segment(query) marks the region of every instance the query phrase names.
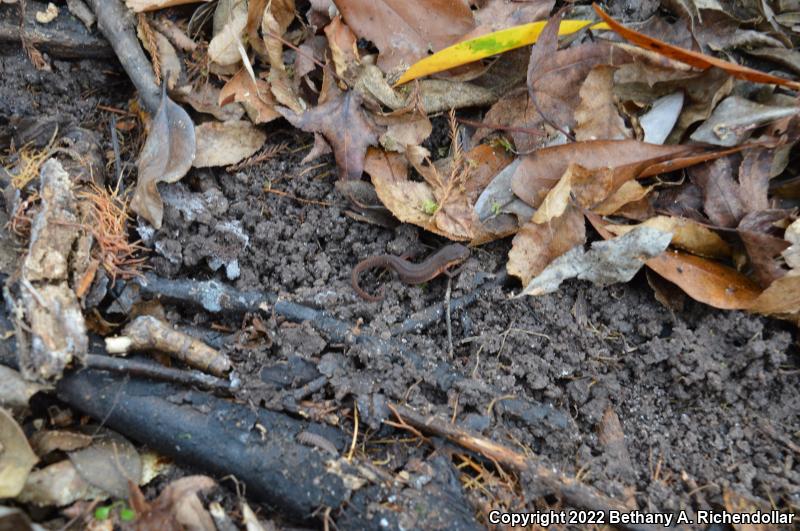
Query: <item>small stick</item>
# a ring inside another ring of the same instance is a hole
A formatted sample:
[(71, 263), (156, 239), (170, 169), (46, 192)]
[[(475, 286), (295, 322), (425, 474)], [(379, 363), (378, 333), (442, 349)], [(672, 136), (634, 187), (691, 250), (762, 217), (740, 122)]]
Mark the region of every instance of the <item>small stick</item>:
[(191, 385), (206, 389), (224, 391), (234, 390), (237, 386), (226, 380), (205, 374), (198, 371), (174, 369), (151, 363), (97, 354), (87, 354), (84, 367), (118, 373), (122, 373), (134, 376), (140, 376), (162, 381), (166, 381), (186, 385)]
[(449, 359), (453, 360), (454, 354), (451, 315), (451, 295), (452, 277), (448, 276), (447, 285), (445, 296), (446, 320), (447, 338), (448, 336)]

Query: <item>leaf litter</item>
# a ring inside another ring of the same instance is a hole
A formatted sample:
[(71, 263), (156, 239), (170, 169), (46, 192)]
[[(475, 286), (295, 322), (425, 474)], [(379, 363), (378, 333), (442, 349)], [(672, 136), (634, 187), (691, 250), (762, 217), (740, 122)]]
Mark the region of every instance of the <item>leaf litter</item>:
[[(790, 49), (800, 26), (798, 14), (760, 1), (751, 13), (729, 13), (717, 2), (669, 2), (680, 21), (665, 25), (658, 16), (632, 30), (593, 6), (604, 25), (581, 19), (564, 20), (562, 11), (536, 26), (530, 25), (550, 15), (555, 2), (468, 2), (313, 1), (306, 15), (308, 27), (292, 0), (229, 0), (212, 5), (213, 25), (201, 78), (188, 83), (178, 62), (184, 58), (161, 32), (154, 33), (153, 64), (171, 65), (160, 104), (140, 154), (131, 209), (156, 230), (161, 228), (165, 209), (158, 189), (182, 179), (193, 168), (238, 165), (260, 151), (280, 118), (315, 137), (304, 163), (332, 150), (339, 173), (339, 188), (365, 220), (390, 225), (387, 214), (445, 238), (480, 245), (513, 236), (505, 269), (523, 285), (520, 296), (536, 296), (558, 290), (564, 280), (575, 277), (602, 286), (629, 281), (644, 265), (661, 301), (671, 289), (719, 309), (741, 309), (800, 322), (800, 234), (790, 154), (798, 139), (797, 82), (784, 71), (768, 72), (764, 64), (797, 72), (796, 51)], [(210, 478), (192, 477), (171, 485), (153, 502), (147, 502), (135, 484), (128, 485), (131, 501), (148, 525), (214, 527), (195, 493), (214, 486)], [(488, 74), (509, 55), (490, 57), (535, 42), (526, 63), (507, 84)], [(116, 255), (124, 230), (94, 258), (130, 278), (138, 265)], [(450, 134), (449, 153), (428, 151), (437, 128)], [(183, 1), (128, 1), (138, 11), (160, 10)], [(528, 39), (493, 44), (499, 48), (475, 49), (502, 34)], [(727, 58), (756, 57), (758, 69), (715, 56), (725, 50)], [(456, 110), (473, 118), (477, 106), (479, 127), (460, 125)], [(115, 496), (123, 496), (121, 477), (109, 477)], [(169, 96), (193, 106), (192, 117)], [(61, 472), (76, 482), (80, 479), (75, 472)]]

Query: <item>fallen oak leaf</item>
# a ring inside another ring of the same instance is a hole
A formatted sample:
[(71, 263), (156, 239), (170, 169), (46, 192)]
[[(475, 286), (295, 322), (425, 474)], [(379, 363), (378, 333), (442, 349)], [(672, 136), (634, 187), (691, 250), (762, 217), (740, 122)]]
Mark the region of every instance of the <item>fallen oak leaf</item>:
[(598, 4), (592, 3), (594, 10), (608, 25), (611, 29), (628, 41), (644, 48), (648, 49), (702, 70), (714, 67), (719, 68), (734, 77), (760, 83), (777, 84), (795, 90), (800, 90), (800, 83), (769, 74), (734, 63), (723, 60), (697, 52), (675, 46), (648, 36), (624, 26), (612, 18), (601, 9)]
[(165, 86), (162, 90), (162, 98), (157, 112), (150, 124), (150, 130), (137, 162), (137, 185), (130, 204), (132, 210), (145, 219), (158, 230), (161, 226), (163, 215), (163, 203), (157, 188), (158, 182), (173, 183), (181, 179), (192, 166), (196, 153), (195, 127), (191, 119), (183, 108), (173, 102), (167, 95)]
[(247, 71), (243, 68), (223, 86), (219, 93), (219, 105), (222, 106), (234, 102), (241, 103), (245, 108), (251, 121), (256, 124), (266, 123), (282, 116), (275, 109), (276, 103), (268, 83), (260, 79), (254, 81)]
[(375, 126), (371, 123), (362, 108), (362, 97), (358, 92), (351, 90), (342, 92), (326, 72), (323, 90), (324, 101), (313, 108), (299, 114), (290, 109), (280, 106), (275, 109), (293, 125), (304, 131), (322, 134), (332, 147), (339, 171), (339, 179), (360, 179), (363, 172), (367, 148), (379, 144)]

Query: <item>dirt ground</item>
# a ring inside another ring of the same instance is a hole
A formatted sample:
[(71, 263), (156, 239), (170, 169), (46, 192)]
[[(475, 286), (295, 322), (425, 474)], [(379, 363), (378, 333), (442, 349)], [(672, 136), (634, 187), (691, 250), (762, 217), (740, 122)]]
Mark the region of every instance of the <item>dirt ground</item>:
[[(690, 301), (677, 313), (658, 303), (642, 272), (630, 284), (601, 289), (580, 281), (568, 281), (558, 293), (535, 298), (513, 299), (518, 284), (486, 292), (477, 303), (452, 315), (453, 359), (448, 361), (449, 346), (444, 320), (422, 334), (406, 334), (401, 340), (416, 360), (395, 353), (379, 354), (361, 346), (332, 344), (309, 327), (266, 319), (269, 337), (252, 344), (227, 347), (245, 384), (238, 398), (269, 404), (271, 389), (260, 384), (262, 367), (298, 357), (312, 361), (330, 382), (309, 399), (342, 408), (378, 396), (411, 406), (426, 414), (440, 414), (497, 441), (531, 452), (616, 498), (634, 498), (644, 511), (723, 508), (725, 491), (733, 491), (767, 507), (796, 510), (800, 503), (800, 448), (800, 365), (794, 329), (783, 323), (738, 312), (721, 312)], [(329, 312), (339, 319), (360, 324), (362, 332), (388, 338), (390, 328), (414, 313), (444, 299), (448, 279), (437, 279), (421, 287), (407, 287), (390, 274), (367, 275), (366, 288), (373, 292), (384, 286), (386, 297), (381, 303), (359, 300), (350, 285), (351, 268), (360, 260), (375, 253), (429, 252), (444, 243), (409, 225), (390, 230), (356, 221), (346, 215), (346, 201), (334, 190), (335, 168), (332, 158), (304, 167), (299, 164), (313, 140), (280, 122), (268, 125), (271, 143), (289, 142), (289, 149), (275, 158), (239, 172), (193, 170), (182, 182), (162, 188), (166, 205), (163, 229), (140, 233), (152, 250), (150, 264), (155, 272), (167, 278), (217, 279), (243, 290), (258, 289)], [(131, 94), (123, 73), (109, 62), (53, 62), (53, 72), (38, 72), (15, 47), (0, 54), (0, 116), (65, 116), (102, 135), (105, 149), (111, 146), (107, 124), (111, 114), (97, 109), (98, 103), (124, 108)], [(502, 269), (510, 244), (506, 241), (476, 249), (452, 285), (453, 298), (473, 290), (477, 273)], [(389, 469), (401, 470), (411, 458), (426, 456), (432, 449), (414, 444), (387, 446), (376, 443), (366, 448)], [(167, 306), (169, 319), (201, 327), (220, 322), (220, 317)], [(522, 478), (521, 499), (530, 508), (552, 500), (537, 500), (539, 488)], [(607, 436), (615, 412), (625, 436), (621, 446)], [(383, 433), (369, 417), (375, 440)], [(237, 330), (242, 322), (232, 320), (221, 323)], [(282, 194), (265, 193), (265, 184)]]

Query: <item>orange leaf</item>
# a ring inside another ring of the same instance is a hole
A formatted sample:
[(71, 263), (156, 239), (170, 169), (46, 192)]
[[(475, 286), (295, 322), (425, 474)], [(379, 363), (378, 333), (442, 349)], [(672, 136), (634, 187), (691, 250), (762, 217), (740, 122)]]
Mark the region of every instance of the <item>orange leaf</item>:
[(595, 3), (593, 6), (598, 15), (608, 24), (610, 28), (631, 43), (702, 70), (714, 67), (720, 68), (730, 75), (734, 77), (760, 83), (776, 84), (800, 91), (800, 83), (772, 75), (734, 63), (672, 45), (633, 30), (622, 25), (608, 15)]

